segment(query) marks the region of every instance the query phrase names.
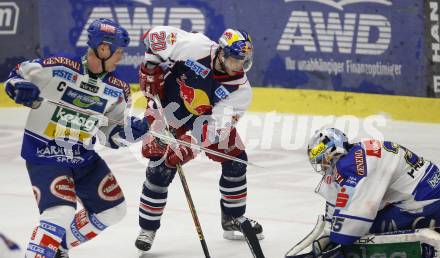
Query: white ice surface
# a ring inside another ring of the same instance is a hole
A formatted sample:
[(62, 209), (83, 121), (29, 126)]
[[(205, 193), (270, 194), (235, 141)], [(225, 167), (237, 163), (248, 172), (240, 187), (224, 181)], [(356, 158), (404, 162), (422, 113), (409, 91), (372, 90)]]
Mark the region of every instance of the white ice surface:
[[(284, 257), (284, 253), (311, 230), (318, 214), (323, 213), (324, 203), (313, 191), (320, 177), (310, 169), (304, 150), (306, 141), (314, 129), (324, 122), (341, 127), (351, 117), (337, 118), (283, 115), (272, 113), (259, 114), (251, 113), (241, 121), (240, 132), (246, 139), (246, 143), (251, 147), (248, 153), (249, 160), (267, 168), (248, 167), (248, 203), (246, 215), (257, 220), (263, 225), (266, 238), (260, 243), (267, 257)], [(38, 222), (38, 212), (23, 160), (20, 156), (21, 141), (27, 110), (23, 109), (0, 109), (0, 231), (18, 243), (24, 249), (32, 231)], [(142, 184), (144, 180), (146, 161), (140, 158), (140, 145), (135, 145), (127, 149), (117, 150), (99, 148), (98, 152), (108, 163), (123, 189), (128, 205), (128, 213), (122, 222), (109, 228), (95, 239), (70, 251), (70, 257), (75, 258), (88, 257), (124, 258), (137, 257), (134, 241), (138, 232), (138, 203)], [(211, 257), (252, 257), (245, 242), (223, 240), (220, 222), (220, 216), (218, 182), (220, 174), (220, 165), (210, 161), (203, 155), (183, 167), (185, 172), (207, 243)], [(169, 189), (169, 198), (162, 220), (162, 226), (156, 236), (156, 240), (148, 257), (204, 257), (193, 223), (178, 176), (177, 175)], [(390, 121), (385, 115), (364, 120), (347, 122), (349, 136), (357, 138), (364, 137), (380, 137), (400, 143), (427, 159), (440, 163), (440, 125)]]

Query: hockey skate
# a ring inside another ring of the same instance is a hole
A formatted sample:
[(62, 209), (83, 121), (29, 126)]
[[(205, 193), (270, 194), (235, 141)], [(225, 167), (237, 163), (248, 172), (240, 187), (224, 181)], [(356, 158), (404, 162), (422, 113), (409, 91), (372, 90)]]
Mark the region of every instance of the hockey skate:
[(262, 234), (263, 230), (262, 226), (256, 221), (248, 218), (244, 216), (237, 217), (237, 218), (227, 215), (222, 212), (222, 222), (221, 220), (222, 227), (224, 231), (223, 237), (226, 239), (231, 240), (245, 240), (245, 239), (241, 225), (244, 221), (249, 221), (254, 231), (259, 241), (260, 240), (264, 239), (264, 235)]
[(156, 231), (147, 230), (141, 229), (140, 233), (135, 242), (135, 246), (139, 249), (139, 255), (142, 256), (143, 254), (151, 249), (153, 242), (155, 237)]

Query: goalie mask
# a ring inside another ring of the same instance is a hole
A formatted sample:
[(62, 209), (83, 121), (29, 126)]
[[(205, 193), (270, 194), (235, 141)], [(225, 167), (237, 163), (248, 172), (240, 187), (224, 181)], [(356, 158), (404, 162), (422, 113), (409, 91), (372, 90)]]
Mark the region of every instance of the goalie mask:
[(236, 59), (233, 61), (239, 60), (241, 61), (242, 69), (245, 72), (249, 71), (252, 65), (253, 59), (253, 44), (251, 38), (247, 32), (240, 30), (227, 29), (222, 35), (219, 40), (219, 44), (222, 49), (224, 53), (224, 60), (222, 60), (223, 65), (227, 59), (230, 58)]
[(331, 173), (331, 170), (329, 171), (336, 163), (342, 155), (346, 154), (349, 145), (348, 140), (345, 134), (341, 131), (337, 129), (333, 128), (327, 128), (316, 131), (309, 141), (307, 151), (308, 156), (311, 164), (315, 171), (323, 175), (327, 173)]

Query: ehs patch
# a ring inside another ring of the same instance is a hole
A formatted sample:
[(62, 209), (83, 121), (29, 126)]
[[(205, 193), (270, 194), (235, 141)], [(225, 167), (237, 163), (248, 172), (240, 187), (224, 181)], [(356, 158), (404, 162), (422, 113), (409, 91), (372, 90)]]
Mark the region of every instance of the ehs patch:
[(55, 196), (61, 199), (71, 202), (75, 203), (76, 201), (76, 195), (74, 182), (72, 178), (65, 175), (55, 178), (51, 184), (50, 189), (51, 193)]
[(223, 85), (221, 86), (215, 90), (215, 95), (220, 99), (225, 99), (230, 93)]
[(211, 70), (198, 62), (190, 59), (189, 59), (185, 61), (185, 66), (189, 67), (191, 70), (195, 72), (195, 74), (200, 76), (204, 78), (206, 78), (209, 73)]
[(99, 98), (98, 96), (92, 96), (82, 92), (73, 89), (69, 87), (68, 87), (65, 92), (61, 98), (61, 100), (66, 101), (64, 102), (70, 103), (81, 108), (88, 109), (101, 113), (103, 113), (107, 103), (107, 100)]
[(98, 189), (98, 193), (100, 197), (104, 200), (109, 201), (115, 201), (120, 199), (123, 198), (123, 194), (121, 189), (113, 175), (109, 172), (102, 180), (99, 185)]

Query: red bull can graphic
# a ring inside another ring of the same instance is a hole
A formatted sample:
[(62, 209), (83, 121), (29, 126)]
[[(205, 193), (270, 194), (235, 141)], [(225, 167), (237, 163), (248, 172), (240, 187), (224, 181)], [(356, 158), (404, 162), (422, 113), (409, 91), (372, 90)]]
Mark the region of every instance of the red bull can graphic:
[(176, 79), (180, 89), (180, 96), (184, 103), (186, 109), (191, 113), (198, 116), (210, 111), (211, 111), (212, 107), (208, 96), (205, 91), (191, 87), (186, 84), (184, 80)]

